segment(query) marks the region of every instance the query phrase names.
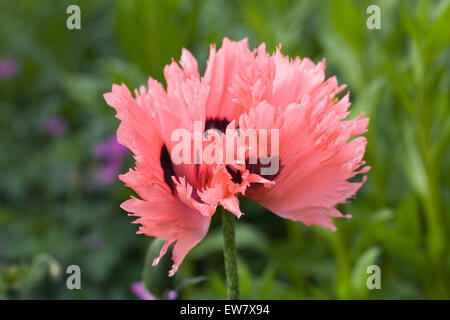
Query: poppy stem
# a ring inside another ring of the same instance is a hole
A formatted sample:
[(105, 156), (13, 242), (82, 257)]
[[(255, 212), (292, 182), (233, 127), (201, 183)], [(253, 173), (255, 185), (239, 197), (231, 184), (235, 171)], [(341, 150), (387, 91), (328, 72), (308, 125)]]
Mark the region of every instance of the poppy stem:
[(222, 211), (222, 225), (224, 241), (224, 248), (223, 246), (225, 268), (227, 295), (227, 300), (239, 300), (239, 282), (238, 278), (237, 255), (235, 241), (235, 229), (234, 227), (235, 217), (220, 206), (220, 210)]

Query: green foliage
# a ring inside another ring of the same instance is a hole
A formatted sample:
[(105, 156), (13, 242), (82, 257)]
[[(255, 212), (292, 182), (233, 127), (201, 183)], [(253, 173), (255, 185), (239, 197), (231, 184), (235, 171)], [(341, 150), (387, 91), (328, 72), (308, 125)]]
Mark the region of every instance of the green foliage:
[[(154, 0), (78, 1), (82, 12), (82, 29), (70, 31), (65, 27), (66, 9), (73, 1), (28, 0), (0, 1), (0, 57), (14, 57), (19, 63), (19, 73), (13, 78), (0, 81), (0, 280), (0, 299), (53, 298), (62, 299), (133, 298), (129, 285), (142, 280), (147, 289), (160, 299), (167, 289), (176, 289), (182, 298), (212, 299), (225, 297), (220, 219), (213, 218), (211, 229), (205, 239), (189, 253), (175, 277), (166, 278), (171, 265), (169, 252), (157, 268), (150, 264), (158, 254), (163, 242), (135, 235), (136, 227), (118, 206), (132, 193), (117, 181), (100, 187), (90, 184), (101, 164), (92, 151), (94, 144), (115, 132), (118, 122), (101, 97), (115, 83), (125, 83), (132, 89), (144, 84), (148, 75), (162, 81), (164, 65), (179, 58), (182, 46), (188, 48), (198, 59), (200, 69), (204, 71), (210, 43), (220, 44), (224, 35), (236, 40), (247, 36), (252, 48), (265, 41), (271, 51), (281, 42), (283, 53), (310, 57), (315, 61), (327, 58), (327, 76), (336, 75), (340, 83), (347, 83), (353, 104), (350, 117), (365, 113), (370, 119), (366, 160), (371, 167), (367, 182), (351, 203), (338, 207), (343, 212), (354, 216), (350, 220), (336, 221), (338, 232), (284, 220), (249, 201), (241, 200), (242, 211), (246, 213), (236, 225), (242, 299), (450, 299), (450, 251), (448, 239), (450, 232), (450, 75), (450, 1), (376, 1), (381, 9), (381, 30), (368, 30), (366, 9), (373, 1), (339, 0), (320, 1), (262, 0), (160, 1)], [(56, 115), (67, 120), (68, 131), (58, 138), (43, 131), (44, 119)], [(82, 272), (82, 290), (67, 290), (65, 269), (72, 264), (80, 265)], [(382, 290), (370, 290), (366, 288), (367, 266), (377, 264), (381, 268)], [(122, 164), (121, 173), (134, 163), (129, 154)]]

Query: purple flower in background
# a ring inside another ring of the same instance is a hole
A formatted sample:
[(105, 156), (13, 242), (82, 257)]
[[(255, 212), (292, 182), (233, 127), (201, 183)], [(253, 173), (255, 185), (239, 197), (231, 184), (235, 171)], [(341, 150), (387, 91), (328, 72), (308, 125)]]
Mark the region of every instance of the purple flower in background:
[(155, 296), (154, 296), (149, 292), (146, 290), (142, 282), (136, 282), (131, 285), (131, 290), (136, 297), (142, 300), (156, 300)]
[(44, 124), (43, 125), (45, 132), (46, 132), (50, 135), (55, 136), (60, 136), (64, 134), (67, 130), (67, 123), (64, 118), (56, 116), (52, 116), (44, 120)]
[(12, 58), (2, 58), (4, 59), (0, 59), (0, 80), (6, 80), (13, 77), (14, 76), (18, 73), (19, 65), (16, 59)]
[(128, 152), (126, 147), (118, 143), (116, 138), (117, 137), (113, 136), (103, 141), (101, 141), (95, 144), (93, 152), (96, 157), (106, 159), (121, 159)]
[(163, 293), (163, 297), (164, 297), (169, 300), (176, 300), (178, 296), (178, 292), (174, 290), (166, 290), (164, 294)]
[[(146, 290), (142, 282), (136, 282), (131, 285), (131, 290), (135, 295), (138, 298), (142, 300), (157, 300), (157, 298), (152, 294), (148, 291)], [(173, 290), (166, 290), (163, 295), (163, 299), (164, 298), (168, 300), (173, 300), (177, 299), (178, 295), (177, 291)]]
[(110, 184), (116, 181), (117, 176), (120, 170), (123, 157), (128, 153), (128, 149), (118, 143), (116, 137), (112, 136), (106, 140), (98, 142), (94, 145), (93, 152), (95, 156), (104, 161), (98, 170), (96, 177), (98, 182), (102, 184)]
[(98, 235), (93, 235), (89, 240), (89, 247), (94, 250), (97, 250), (103, 248), (104, 244), (104, 238)]
[(118, 160), (111, 160), (101, 165), (97, 172), (97, 180), (103, 184), (110, 184), (114, 182), (119, 172), (120, 168), (120, 161)]

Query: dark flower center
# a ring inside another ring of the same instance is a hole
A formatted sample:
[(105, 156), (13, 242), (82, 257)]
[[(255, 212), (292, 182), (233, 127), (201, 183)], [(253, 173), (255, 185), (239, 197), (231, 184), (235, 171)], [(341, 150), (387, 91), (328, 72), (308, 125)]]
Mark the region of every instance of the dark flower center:
[[(175, 196), (176, 190), (172, 177), (176, 175), (171, 158), (166, 145), (163, 145), (161, 149), (160, 162), (164, 175), (164, 180), (171, 190), (171, 191)], [(225, 133), (227, 125), (230, 123), (226, 118), (208, 118), (205, 123), (205, 132), (210, 129), (216, 129), (223, 133)], [(250, 173), (261, 175), (261, 168), (267, 167), (271, 164), (263, 164), (258, 160), (256, 164), (250, 164), (248, 158), (246, 161), (246, 167)], [(226, 166), (226, 168), (231, 177), (232, 182), (238, 184), (242, 183), (242, 174), (240, 170), (234, 171), (230, 166)], [(277, 173), (270, 175), (262, 175), (265, 179), (273, 181), (278, 176), (279, 172), (282, 168), (281, 164)], [(195, 188), (191, 196), (199, 202), (202, 202)], [(258, 188), (259, 184), (251, 183), (252, 188)]]
[(282, 166), (280, 162), (279, 165), (278, 171), (273, 174), (267, 174), (263, 175), (261, 172), (262, 167), (263, 168), (270, 168), (270, 163), (265, 164), (261, 163), (260, 159), (257, 160), (256, 163), (252, 164), (249, 163), (249, 159), (247, 159), (246, 162), (246, 167), (249, 171), (251, 173), (257, 174), (268, 180), (273, 181), (278, 175), (282, 169)]
[[(223, 133), (227, 132), (226, 131), (226, 128), (229, 123), (228, 119), (222, 118), (224, 119), (214, 118), (210, 118), (206, 120), (205, 125), (205, 132), (210, 129), (214, 129), (218, 130)], [(231, 175), (233, 184), (234, 183), (239, 184), (242, 182), (242, 178), (240, 170), (234, 171), (230, 166), (226, 166), (227, 172)]]
[(171, 190), (172, 194), (175, 194), (176, 189), (175, 191), (174, 183), (172, 179), (172, 176), (176, 176), (176, 174), (173, 168), (173, 166), (170, 155), (166, 146), (165, 144), (161, 149), (160, 161), (161, 167), (163, 170), (164, 176), (164, 180)]
[(242, 175), (240, 170), (234, 171), (233, 170), (230, 166), (226, 166), (226, 169), (231, 176), (232, 178), (232, 182), (236, 184), (240, 184), (242, 181)]
[(217, 118), (210, 118), (206, 120), (205, 125), (205, 132), (210, 129), (214, 129), (218, 130), (223, 133), (225, 133), (227, 125), (229, 124), (229, 121), (226, 119), (225, 118), (221, 119)]
[[(164, 180), (171, 190), (172, 194), (175, 195), (176, 193), (176, 189), (173, 182), (172, 177), (176, 175), (170, 155), (166, 146), (165, 144), (161, 149), (160, 161), (161, 167), (163, 170), (164, 176)], [(194, 188), (192, 192), (191, 197), (198, 202), (203, 203), (203, 202), (198, 194), (197, 189)]]

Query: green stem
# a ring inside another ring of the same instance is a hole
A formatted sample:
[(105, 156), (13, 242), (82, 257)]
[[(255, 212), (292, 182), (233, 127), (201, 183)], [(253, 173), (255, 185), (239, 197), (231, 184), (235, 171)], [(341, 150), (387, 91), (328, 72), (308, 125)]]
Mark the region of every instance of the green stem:
[(224, 241), (224, 247), (223, 247), (225, 267), (227, 294), (227, 300), (239, 300), (239, 283), (238, 279), (237, 256), (235, 242), (235, 233), (234, 222), (235, 218), (233, 215), (222, 208), (219, 208), (222, 212), (222, 225)]

